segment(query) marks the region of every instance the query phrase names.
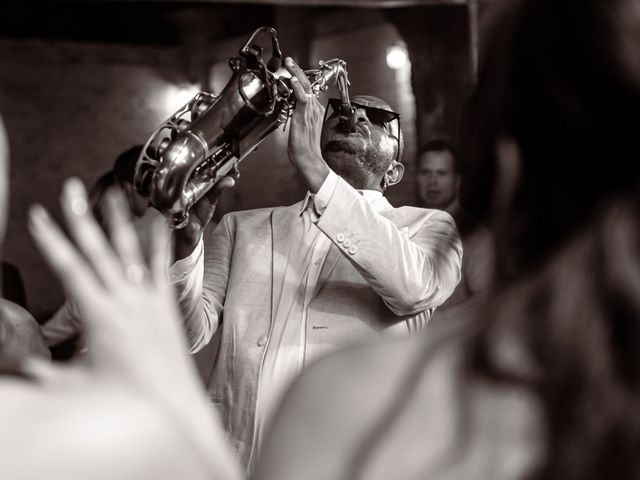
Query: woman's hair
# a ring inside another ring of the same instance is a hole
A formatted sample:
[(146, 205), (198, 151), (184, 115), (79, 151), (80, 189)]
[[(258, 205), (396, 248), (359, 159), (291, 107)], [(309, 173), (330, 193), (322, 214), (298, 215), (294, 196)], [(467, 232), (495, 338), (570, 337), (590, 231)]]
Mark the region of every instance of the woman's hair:
[[(466, 358), (464, 385), (472, 395), (460, 395), (458, 412), (464, 428), (472, 428), (469, 418), (478, 378), (497, 386), (520, 387), (536, 396), (542, 406), (545, 456), (526, 479), (590, 480), (640, 478), (640, 263), (640, 126), (640, 66), (632, 62), (640, 62), (640, 11), (635, 0), (510, 0), (491, 33), (458, 145), (463, 146), (461, 173), (476, 184), (464, 203), (480, 218), (495, 220), (496, 211), (506, 216), (491, 222), (501, 243), (495, 254), (502, 264), (497, 285), (482, 305), (467, 310), (473, 322), (464, 323), (442, 342), (461, 341)], [(426, 365), (438, 353), (429, 345), (399, 380), (395, 402), (379, 416), (355, 453), (344, 478), (362, 478), (367, 464), (415, 395)], [(506, 158), (515, 163), (512, 195), (494, 198), (504, 168), (505, 154), (498, 169), (496, 150), (506, 144), (519, 152)], [(470, 445), (463, 432), (455, 453), (462, 455)]]
[[(500, 210), (504, 215), (495, 234), (502, 242), (496, 252), (499, 258), (498, 289), (485, 314), (486, 322), (470, 348), (469, 367), (472, 374), (524, 385), (539, 395), (546, 417), (546, 459), (533, 478), (562, 479), (640, 478), (640, 328), (640, 121), (640, 79), (631, 73), (639, 67), (628, 61), (640, 62), (640, 12), (631, 0), (529, 0), (514, 2), (496, 26), (488, 43), (476, 90), (469, 107), (460, 145), (467, 147), (463, 157), (463, 170), (468, 178), (482, 179), (466, 200), (478, 216), (488, 218), (496, 213), (494, 194), (497, 182), (496, 148), (508, 137), (518, 149), (520, 162), (514, 193)], [(506, 337), (524, 361), (517, 365), (507, 360), (498, 347)], [(625, 57), (621, 52), (637, 52)]]
[(135, 145), (120, 154), (116, 159), (113, 166), (113, 171), (114, 177), (118, 185), (122, 186), (125, 184), (133, 185), (134, 181), (135, 169), (137, 161), (143, 148), (143, 145)]
[[(462, 187), (463, 200), (476, 216), (486, 220), (492, 212), (492, 199), (496, 184), (496, 144), (504, 137), (514, 138), (522, 158), (521, 179), (507, 209), (507, 231), (499, 232), (504, 243), (499, 248), (509, 256), (509, 268), (499, 270), (498, 275), (523, 274), (533, 268), (591, 221), (601, 204), (613, 196), (637, 187), (640, 168), (640, 146), (639, 121), (640, 109), (639, 78), (632, 77), (630, 70), (638, 67), (629, 63), (640, 61), (640, 15), (632, 0), (548, 0), (514, 1), (508, 11), (498, 18), (486, 43), (477, 85), (468, 107), (459, 142), (464, 148), (461, 160), (462, 177), (474, 181)], [(623, 58), (623, 50), (637, 53)], [(628, 18), (635, 13), (635, 22)]]
[(106, 231), (106, 194), (113, 188), (117, 188), (118, 185), (113, 171), (109, 171), (101, 175), (91, 187), (89, 193), (89, 202), (94, 216), (99, 225), (101, 225)]

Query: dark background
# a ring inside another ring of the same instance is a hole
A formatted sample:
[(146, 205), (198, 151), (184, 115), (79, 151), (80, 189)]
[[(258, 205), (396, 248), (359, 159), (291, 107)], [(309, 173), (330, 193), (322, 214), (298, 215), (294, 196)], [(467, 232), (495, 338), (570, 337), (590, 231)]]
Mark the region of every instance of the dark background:
[[(141, 1), (122, 2), (5, 2), (0, 21), (0, 112), (5, 120), (11, 143), (11, 211), (3, 258), (18, 266), (24, 278), (30, 309), (39, 321), (45, 320), (64, 301), (61, 289), (44, 266), (26, 231), (26, 211), (35, 201), (56, 212), (61, 181), (75, 174), (89, 185), (110, 168), (117, 155), (134, 144), (143, 143), (155, 128), (188, 99), (194, 88), (220, 92), (229, 77), (228, 59), (235, 55), (256, 27), (269, 24), (277, 29), (283, 54), (294, 57), (303, 68), (316, 67), (318, 60), (339, 57), (347, 61), (352, 94), (365, 93), (385, 98), (401, 114), (405, 141), (406, 180), (386, 193), (393, 205), (416, 204), (415, 165), (417, 148), (434, 137), (452, 137), (455, 133), (461, 106), (473, 77), (474, 52), (475, 2), (413, 2), (419, 5), (396, 8), (367, 8), (372, 4), (395, 5), (399, 2), (334, 2), (330, 6), (270, 5), (288, 2), (238, 3)], [(286, 134), (278, 131), (241, 165), (240, 184), (223, 199), (218, 212), (293, 203), (305, 192), (286, 157)], [(387, 49), (400, 41), (408, 47), (410, 64), (398, 70), (389, 69), (385, 61)], [(363, 4), (363, 8), (335, 6), (340, 3)]]

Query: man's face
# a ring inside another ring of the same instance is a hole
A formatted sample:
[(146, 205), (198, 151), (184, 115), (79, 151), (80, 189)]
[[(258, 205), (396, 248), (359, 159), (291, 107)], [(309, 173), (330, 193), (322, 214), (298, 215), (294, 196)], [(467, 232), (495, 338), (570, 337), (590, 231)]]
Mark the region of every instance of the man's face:
[(446, 209), (456, 200), (458, 193), (459, 178), (454, 171), (454, 160), (452, 154), (446, 150), (440, 151), (428, 151), (419, 157), (419, 162), (418, 181), (420, 197), (425, 207), (429, 208)]
[(392, 160), (396, 159), (398, 146), (396, 120), (390, 123), (383, 123), (364, 106), (392, 110), (387, 103), (379, 99), (368, 96), (354, 96), (352, 102), (363, 106), (356, 109), (356, 132), (348, 132), (339, 127), (339, 117), (328, 118), (323, 126), (321, 141), (321, 148), (323, 156), (329, 167), (346, 180), (355, 188), (373, 188), (379, 185)]

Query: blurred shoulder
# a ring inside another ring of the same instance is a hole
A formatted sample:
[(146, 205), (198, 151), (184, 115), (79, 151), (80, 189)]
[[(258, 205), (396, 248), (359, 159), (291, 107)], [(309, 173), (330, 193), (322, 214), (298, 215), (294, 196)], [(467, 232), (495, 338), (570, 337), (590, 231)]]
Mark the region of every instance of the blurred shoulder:
[(160, 404), (128, 387), (124, 383), (91, 381), (74, 377), (74, 381), (86, 382), (85, 388), (78, 388), (82, 383), (73, 383), (66, 379), (75, 388), (49, 388), (43, 384), (7, 378), (0, 379), (0, 393), (3, 399), (0, 409), (0, 419), (4, 428), (0, 432), (0, 450), (2, 454), (3, 478), (49, 478), (54, 464), (56, 472), (52, 478), (89, 478), (93, 480), (131, 480), (143, 478), (162, 480), (185, 478), (196, 480), (211, 478), (205, 462), (190, 442), (184, 441), (184, 427), (172, 418)]
[[(315, 362), (300, 376), (289, 391), (275, 420), (265, 447), (261, 471), (264, 479), (315, 478), (341, 478), (372, 429), (398, 399), (409, 378), (418, 368), (427, 372), (429, 388), (439, 391), (441, 381), (448, 382), (457, 377), (461, 357), (460, 340), (450, 325), (443, 325), (416, 336), (378, 342), (337, 352)], [(426, 412), (440, 412), (438, 405), (430, 405)], [(316, 472), (310, 478), (309, 471)]]
[(500, 386), (468, 370), (468, 355), (477, 330), (462, 322), (449, 322), (430, 326), (420, 335), (349, 349), (321, 359), (304, 372), (288, 394), (266, 444), (261, 479), (305, 479), (347, 478), (355, 465), (367, 471), (363, 478), (389, 478), (436, 468), (439, 472), (432, 478), (454, 478), (505, 479), (520, 478), (541, 459), (542, 418), (533, 397), (514, 385)]
[(394, 388), (401, 380), (402, 374), (412, 367), (420, 357), (424, 359), (426, 364), (446, 356), (450, 358), (457, 357), (461, 351), (461, 346), (468, 341), (470, 332), (465, 321), (432, 324), (420, 334), (395, 339), (381, 338), (374, 343), (366, 344), (340, 351), (319, 360), (310, 366), (300, 380), (302, 389), (302, 382), (314, 383), (318, 381), (337, 389), (352, 389), (354, 394), (360, 393), (365, 394), (370, 387), (378, 391), (385, 387)]

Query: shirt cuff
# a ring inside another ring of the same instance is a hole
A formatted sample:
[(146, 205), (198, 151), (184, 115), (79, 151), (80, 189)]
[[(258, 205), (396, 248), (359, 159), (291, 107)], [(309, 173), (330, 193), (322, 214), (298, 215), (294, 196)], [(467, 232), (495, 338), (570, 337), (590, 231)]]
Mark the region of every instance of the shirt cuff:
[(332, 197), (338, 182), (339, 176), (332, 170), (330, 170), (322, 185), (314, 197), (314, 206), (318, 216), (322, 215), (326, 209)]
[(169, 283), (173, 284), (178, 282), (189, 276), (197, 266), (199, 261), (203, 254), (204, 248), (204, 242), (202, 236), (193, 251), (190, 255), (177, 261), (169, 267), (168, 274)]

